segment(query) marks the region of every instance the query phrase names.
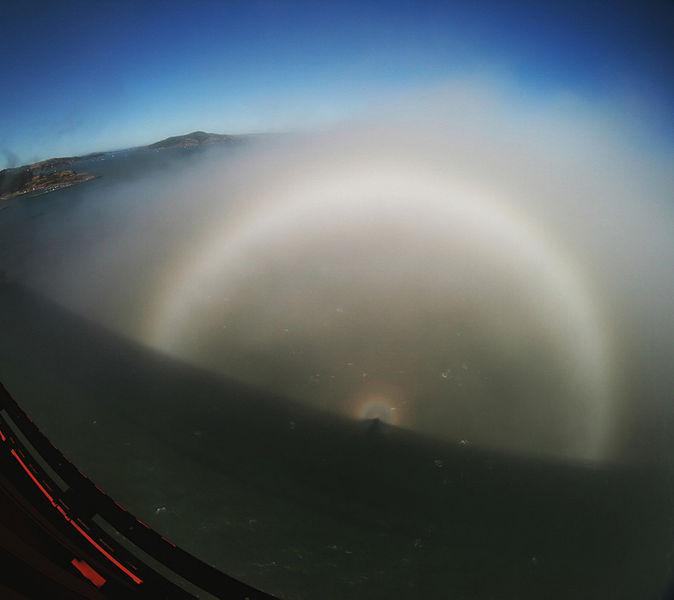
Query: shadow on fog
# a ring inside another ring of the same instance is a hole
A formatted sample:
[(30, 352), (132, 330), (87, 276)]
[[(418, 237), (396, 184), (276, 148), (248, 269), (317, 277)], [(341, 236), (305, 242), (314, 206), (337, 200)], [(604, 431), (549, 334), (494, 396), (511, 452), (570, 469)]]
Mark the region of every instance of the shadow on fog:
[(405, 431), (327, 416), (223, 377), (202, 371), (120, 338), (20, 286), (0, 284), (0, 379), (51, 440), (90, 477), (137, 515), (178, 544), (225, 571), (267, 591), (289, 598), (518, 598), (657, 598), (666, 584), (674, 542), (669, 532), (672, 515), (670, 474), (654, 468), (592, 468), (517, 459), (464, 446), (433, 441)]

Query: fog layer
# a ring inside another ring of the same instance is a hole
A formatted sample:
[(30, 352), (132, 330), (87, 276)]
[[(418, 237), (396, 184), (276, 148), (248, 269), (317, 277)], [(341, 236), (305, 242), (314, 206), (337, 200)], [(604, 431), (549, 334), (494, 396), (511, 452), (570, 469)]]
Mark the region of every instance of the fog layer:
[[(95, 197), (69, 208), (63, 224), (35, 226), (36, 252), (15, 276), (46, 292), (67, 306), (155, 348), (329, 412), (355, 419), (376, 419), (449, 441), (529, 455), (597, 461), (629, 460), (657, 453), (654, 431), (664, 434), (671, 412), (674, 275), (671, 154), (647, 142), (638, 116), (617, 102), (609, 107), (567, 98), (530, 99), (502, 86), (472, 81), (405, 98), (373, 115), (317, 133), (258, 140), (244, 149), (214, 155), (98, 189)], [(69, 248), (45, 260), (60, 245)]]

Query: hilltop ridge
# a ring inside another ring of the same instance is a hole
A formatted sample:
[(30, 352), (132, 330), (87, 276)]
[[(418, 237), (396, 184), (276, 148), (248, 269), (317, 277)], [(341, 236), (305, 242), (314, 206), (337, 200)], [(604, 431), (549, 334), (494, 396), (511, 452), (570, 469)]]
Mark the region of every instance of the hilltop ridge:
[(152, 149), (158, 149), (176, 147), (181, 147), (186, 148), (208, 144), (232, 141), (236, 138), (236, 136), (224, 134), (216, 134), (198, 130), (184, 135), (172, 136), (151, 144), (145, 147)]

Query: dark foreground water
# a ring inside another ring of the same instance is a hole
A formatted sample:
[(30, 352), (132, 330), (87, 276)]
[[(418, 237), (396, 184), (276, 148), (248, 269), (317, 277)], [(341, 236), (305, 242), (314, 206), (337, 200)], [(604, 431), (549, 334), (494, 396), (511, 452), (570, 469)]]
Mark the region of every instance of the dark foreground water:
[[(25, 198), (0, 211), (0, 266), (5, 272), (0, 288), (0, 379), (51, 440), (90, 477), (128, 509), (176, 543), (236, 577), (284, 598), (366, 599), (435, 598), (474, 600), (578, 599), (635, 600), (663, 598), (674, 561), (674, 495), (669, 440), (660, 439), (661, 457), (629, 466), (586, 466), (512, 457), (460, 443), (434, 441), (403, 430), (371, 422), (357, 422), (324, 414), (233, 380), (202, 371), (137, 345), (63, 308), (24, 284), (37, 267), (31, 263), (37, 222), (50, 219), (53, 238), (39, 244), (68, 245), (58, 225), (60, 210), (72, 203), (87, 201), (83, 186), (36, 198)], [(109, 177), (84, 185), (106, 187), (115, 167), (106, 166)], [(661, 427), (651, 435), (660, 438), (670, 429)]]
[(2, 380), (51, 439), (92, 478), (130, 510), (178, 544), (232, 574), (273, 593), (290, 598), (576, 598), (636, 599), (661, 597), (673, 559), (671, 471), (657, 468), (585, 468), (506, 458), (462, 446), (433, 443), (400, 430), (326, 418), (241, 385), (188, 367), (119, 339), (18, 287), (2, 287), (0, 362)]

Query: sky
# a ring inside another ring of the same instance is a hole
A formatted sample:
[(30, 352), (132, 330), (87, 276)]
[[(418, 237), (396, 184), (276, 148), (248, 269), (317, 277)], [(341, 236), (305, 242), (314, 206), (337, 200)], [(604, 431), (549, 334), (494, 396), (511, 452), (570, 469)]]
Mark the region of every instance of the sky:
[(290, 130), (319, 127), (383, 105), (397, 94), (465, 76), (487, 74), (508, 79), (529, 95), (571, 93), (599, 103), (618, 96), (640, 105), (639, 119), (648, 114), (644, 128), (666, 141), (674, 138), (674, 3), (537, 2), (346, 2), (285, 2), (269, 0), (156, 2), (96, 1), (67, 1), (0, 3), (0, 51), (3, 56), (0, 85), (0, 168), (51, 157), (134, 146), (197, 129), (233, 133)]

